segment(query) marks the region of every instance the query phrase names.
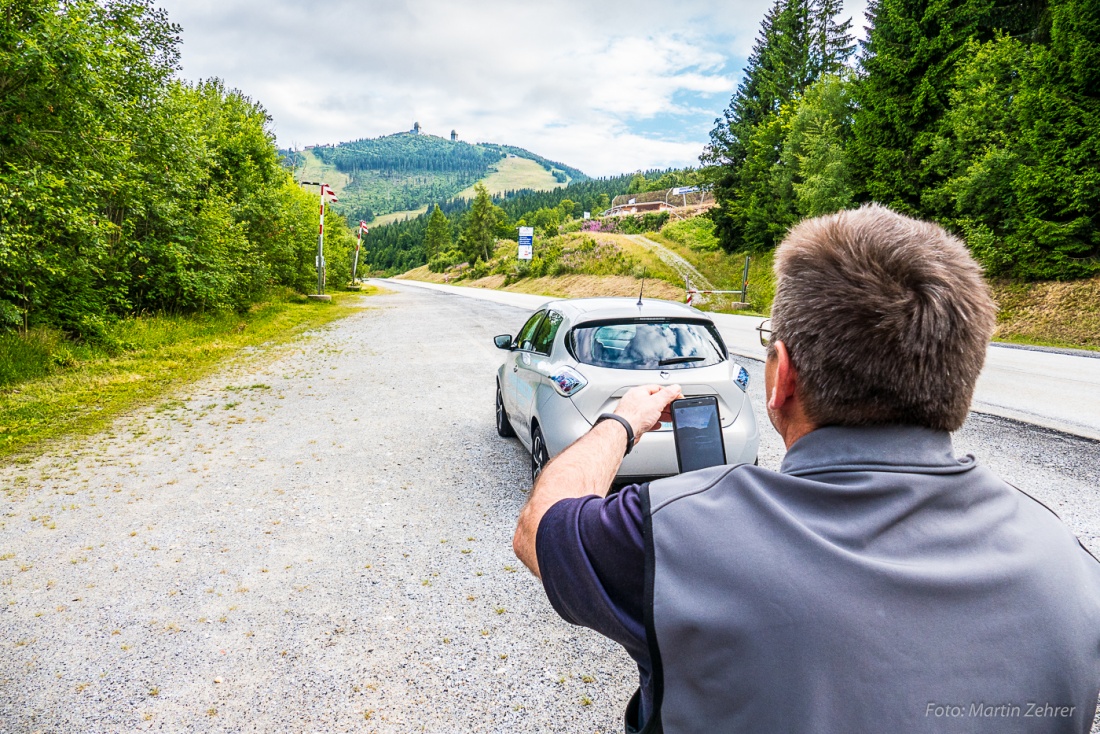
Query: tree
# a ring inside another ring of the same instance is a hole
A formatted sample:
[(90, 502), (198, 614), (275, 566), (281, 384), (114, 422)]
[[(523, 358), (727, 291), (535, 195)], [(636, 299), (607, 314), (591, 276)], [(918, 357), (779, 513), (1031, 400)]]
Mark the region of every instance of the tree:
[(967, 58), (967, 42), (972, 39), (982, 42), (992, 39), (997, 29), (1014, 36), (1038, 36), (1046, 4), (1043, 0), (998, 4), (987, 0), (872, 0), (866, 14), (870, 27), (860, 63), (862, 74), (856, 89), (857, 111), (854, 122), (854, 135), (850, 155), (854, 168), (854, 180), (862, 182), (862, 197), (889, 205), (906, 213), (922, 216), (921, 193), (941, 182), (932, 170), (922, 167), (948, 104), (949, 90), (958, 64)]
[(854, 111), (850, 74), (823, 75), (798, 99), (786, 124), (780, 159), (782, 175), (789, 179), (794, 213), (799, 217), (812, 217), (848, 208), (854, 203), (854, 187), (851, 181), (845, 151), (851, 136), (851, 124)]
[(436, 255), (450, 250), (452, 245), (452, 234), (450, 222), (441, 210), (438, 204), (436, 204), (429, 219), (424, 238), (424, 257), (429, 260)]
[[(178, 60), (179, 29), (147, 0), (24, 0), (4, 3), (0, 18), (0, 328), (57, 327), (88, 340), (106, 339), (108, 321), (138, 312), (245, 309), (276, 284), (302, 288), (316, 242), (316, 198), (303, 193), (281, 166), (267, 113), (260, 105), (215, 79), (192, 85), (172, 79)], [(351, 241), (342, 222), (330, 220), (326, 246), (330, 277), (341, 279)]]
[(1100, 230), (1093, 221), (1100, 204), (1100, 14), (1094, 3), (1065, 0), (1051, 5), (1050, 45), (1028, 43), (1001, 33), (987, 43), (969, 42), (966, 61), (959, 65), (950, 95), (950, 105), (924, 165), (940, 183), (926, 193), (922, 203), (947, 225), (965, 233), (969, 246), (989, 272), (1023, 279), (1080, 277), (1100, 270)]
[(480, 259), (487, 262), (491, 259), (495, 246), (495, 238), (506, 217), (503, 211), (494, 204), (485, 186), (479, 182), (475, 187), (475, 197), (470, 209), (464, 219), (464, 225), (460, 241), (461, 250), (471, 264)]
[(717, 121), (700, 161), (711, 167), (706, 174), (711, 181), (718, 206), (710, 211), (721, 245), (729, 251), (772, 246), (791, 223), (792, 209), (777, 198), (775, 187), (790, 179), (773, 170), (779, 165), (784, 121), (779, 116), (791, 114), (790, 103), (823, 73), (842, 67), (853, 50), (849, 21), (838, 23), (835, 18), (841, 4), (835, 0), (777, 0), (765, 16), (743, 78), (726, 111)]
[(847, 68), (848, 62), (855, 50), (854, 38), (851, 34), (851, 18), (838, 22), (837, 18), (844, 8), (841, 0), (814, 0), (811, 9), (811, 63), (814, 79), (824, 75), (841, 75)]

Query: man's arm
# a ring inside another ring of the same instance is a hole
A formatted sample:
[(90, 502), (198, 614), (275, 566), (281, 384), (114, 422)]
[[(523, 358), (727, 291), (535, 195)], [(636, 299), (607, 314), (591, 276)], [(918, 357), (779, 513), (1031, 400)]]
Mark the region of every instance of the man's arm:
[[(512, 545), (517, 556), (537, 577), (541, 578), (536, 552), (536, 538), (539, 525), (548, 509), (561, 500), (591, 495), (606, 496), (623, 458), (626, 445), (626, 430), (618, 421), (608, 420), (600, 423), (545, 466), (520, 514)], [(627, 420), (634, 430), (635, 442), (659, 423), (671, 402), (682, 396), (679, 385), (665, 386), (650, 385), (633, 388), (624, 395), (615, 412)]]

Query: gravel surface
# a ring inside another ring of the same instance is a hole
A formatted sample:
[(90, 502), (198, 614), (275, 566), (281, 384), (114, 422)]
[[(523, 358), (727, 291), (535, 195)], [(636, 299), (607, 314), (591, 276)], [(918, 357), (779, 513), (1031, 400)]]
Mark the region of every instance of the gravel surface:
[[(402, 286), (395, 294), (364, 299), (365, 310), (284, 348), (253, 354), (156, 405), (121, 418), (109, 433), (64, 443), (41, 459), (0, 467), (0, 650), (0, 732), (101, 732), (162, 731), (414, 732), (620, 731), (620, 710), (636, 686), (636, 670), (620, 648), (556, 618), (537, 583), (511, 554), (511, 533), (527, 491), (528, 458), (516, 441), (497, 438), (493, 425), (493, 373), (501, 358), (490, 338), (519, 328), (527, 313), (512, 307)], [(1006, 478), (1050, 504), (1095, 552), (1100, 552), (1100, 503), (1095, 492), (1100, 444), (997, 419), (974, 415), (955, 440), (959, 453), (972, 452)], [(773, 431), (763, 430), (761, 465), (777, 468), (783, 449)], [(754, 406), (763, 422), (761, 363), (740, 359), (751, 373)]]

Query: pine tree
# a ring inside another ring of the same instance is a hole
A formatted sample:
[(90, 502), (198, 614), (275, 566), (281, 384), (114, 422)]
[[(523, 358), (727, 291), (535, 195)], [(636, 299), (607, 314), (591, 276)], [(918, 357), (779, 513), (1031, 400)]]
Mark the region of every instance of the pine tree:
[(452, 234), (450, 222), (441, 210), (438, 204), (436, 204), (427, 225), (424, 238), (424, 254), (426, 259), (430, 259), (436, 255), (449, 251), (452, 246)]
[(1051, 4), (1051, 28), (1036, 36), (1049, 38), (1049, 45), (1030, 43), (1002, 34), (986, 44), (972, 41), (967, 47), (968, 57), (955, 76), (948, 109), (925, 166), (943, 182), (928, 191), (923, 201), (941, 221), (963, 233), (975, 255), (991, 273), (1024, 279), (1081, 277), (1099, 270), (1100, 230), (1093, 219), (1100, 206), (1100, 8), (1086, 0), (1063, 0)]
[(852, 19), (838, 21), (838, 17), (843, 9), (843, 0), (814, 0), (811, 10), (811, 61), (816, 79), (824, 75), (837, 75), (843, 72), (855, 50), (854, 38), (851, 34)]
[(790, 117), (792, 102), (822, 75), (841, 71), (854, 50), (849, 21), (837, 21), (840, 0), (777, 0), (765, 16), (744, 77), (722, 118), (717, 119), (710, 143), (701, 160), (710, 166), (717, 206), (711, 213), (721, 245), (731, 252), (742, 247), (753, 249), (774, 246), (795, 216), (789, 176), (780, 171), (784, 125), (783, 116)]
[(922, 192), (941, 183), (921, 164), (928, 155), (948, 102), (950, 86), (959, 62), (966, 59), (966, 43), (972, 39), (982, 42), (992, 39), (998, 27), (1010, 35), (1037, 34), (1044, 4), (1034, 0), (998, 6), (988, 0), (954, 0), (944, 9), (945, 0), (871, 0), (866, 14), (870, 29), (861, 60), (862, 78), (856, 89), (857, 114), (854, 123), (854, 142), (849, 151), (856, 181), (862, 181), (864, 197), (912, 214), (925, 214), (921, 199)]
[(495, 237), (505, 216), (503, 211), (493, 203), (486, 187), (479, 182), (475, 187), (476, 194), (474, 201), (465, 217), (463, 230), (460, 241), (462, 251), (471, 264), (480, 259), (487, 262), (491, 259), (495, 246)]

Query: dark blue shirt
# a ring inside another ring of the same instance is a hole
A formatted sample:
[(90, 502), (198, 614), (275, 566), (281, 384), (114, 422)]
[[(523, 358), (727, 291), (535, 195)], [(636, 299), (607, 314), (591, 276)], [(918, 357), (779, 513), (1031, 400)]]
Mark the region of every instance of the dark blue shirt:
[(536, 551), (545, 592), (557, 613), (568, 622), (590, 628), (623, 646), (639, 667), (643, 717), (648, 715), (652, 668), (643, 617), (645, 552), (642, 531), (643, 521), (639, 486), (631, 485), (606, 498), (591, 496), (560, 501), (551, 507), (540, 522), (536, 538)]

